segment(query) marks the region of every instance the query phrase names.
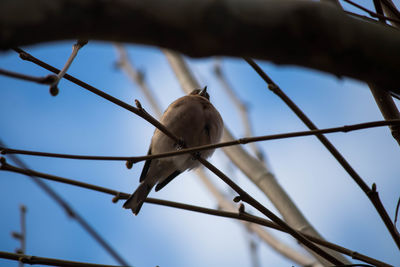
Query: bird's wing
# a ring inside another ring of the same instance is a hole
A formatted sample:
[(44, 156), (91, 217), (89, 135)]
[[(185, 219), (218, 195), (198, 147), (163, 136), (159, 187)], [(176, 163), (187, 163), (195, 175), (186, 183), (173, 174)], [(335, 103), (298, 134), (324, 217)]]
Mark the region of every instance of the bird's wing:
[(166, 178), (160, 182), (156, 185), (155, 190), (156, 192), (160, 190), (164, 187), (177, 176), (182, 173), (181, 171), (177, 170), (175, 171)]
[[(146, 160), (140, 176), (140, 182), (144, 181), (144, 180), (146, 177), (152, 160), (151, 159), (147, 159), (149, 160)], [(150, 155), (151, 153), (151, 145), (150, 145), (147, 155)]]

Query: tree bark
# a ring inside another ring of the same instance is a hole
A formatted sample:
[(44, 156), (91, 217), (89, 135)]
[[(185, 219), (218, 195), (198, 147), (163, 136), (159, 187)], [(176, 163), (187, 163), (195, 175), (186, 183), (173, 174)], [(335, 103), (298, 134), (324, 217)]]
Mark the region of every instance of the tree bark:
[(371, 83), (400, 94), (400, 36), (399, 31), (391, 27), (364, 21), (348, 15), (331, 4), (311, 1), (287, 0), (249, 0), (245, 1), (227, 0), (149, 0), (145, 1), (133, 0), (115, 0), (111, 1), (89, 0), (6, 0), (0, 2), (0, 49), (6, 49), (16, 46), (68, 39), (83, 39), (128, 42), (158, 46), (173, 49), (194, 57), (206, 57), (216, 55), (257, 58), (271, 61), (277, 64), (286, 64), (302, 66), (331, 73), (339, 77), (346, 76)]

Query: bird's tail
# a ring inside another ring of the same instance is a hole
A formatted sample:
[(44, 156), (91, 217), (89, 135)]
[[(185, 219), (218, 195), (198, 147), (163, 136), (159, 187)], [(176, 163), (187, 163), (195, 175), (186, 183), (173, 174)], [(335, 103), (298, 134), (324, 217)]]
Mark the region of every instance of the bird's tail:
[(136, 216), (139, 212), (144, 202), (151, 190), (154, 185), (155, 184), (149, 184), (148, 182), (144, 181), (138, 186), (138, 187), (134, 193), (130, 196), (124, 204), (123, 207), (126, 209), (131, 209)]

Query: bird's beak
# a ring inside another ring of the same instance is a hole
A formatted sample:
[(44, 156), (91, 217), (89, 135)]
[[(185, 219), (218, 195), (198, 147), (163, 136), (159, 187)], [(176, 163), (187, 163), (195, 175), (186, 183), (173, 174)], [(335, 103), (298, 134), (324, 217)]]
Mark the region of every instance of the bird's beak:
[(207, 92), (207, 86), (206, 86), (200, 91), (199, 95), (205, 97)]

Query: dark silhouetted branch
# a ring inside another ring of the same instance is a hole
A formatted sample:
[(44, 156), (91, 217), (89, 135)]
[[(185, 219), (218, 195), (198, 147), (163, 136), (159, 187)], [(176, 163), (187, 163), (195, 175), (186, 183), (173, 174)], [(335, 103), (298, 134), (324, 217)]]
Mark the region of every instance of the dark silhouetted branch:
[(58, 266), (83, 267), (117, 267), (119, 266), (113, 265), (95, 264), (87, 263), (72, 261), (62, 260), (58, 259), (41, 257), (21, 254), (12, 253), (0, 251), (0, 258), (18, 261), (22, 263), (24, 263), (32, 265), (41, 264), (39, 265)]
[[(392, 18), (382, 15), (384, 14), (377, 13), (362, 6), (350, 0), (342, 0), (352, 5), (357, 8), (366, 12), (372, 17), (378, 18), (381, 21), (387, 20), (395, 22), (400, 23), (400, 20), (396, 18)], [(374, 0), (374, 4), (375, 2), (375, 0)]]
[(22, 74), (6, 70), (2, 69), (0, 69), (0, 75), (2, 75), (10, 77), (27, 81), (35, 82), (41, 84), (49, 84), (53, 83), (56, 78), (56, 76), (54, 75), (50, 75), (43, 77), (38, 77)]
[(400, 119), (395, 120), (377, 121), (330, 128), (306, 131), (292, 132), (287, 133), (243, 138), (231, 141), (201, 146), (194, 147), (168, 152), (143, 156), (101, 156), (79, 155), (64, 154), (22, 150), (0, 147), (0, 153), (5, 155), (10, 154), (19, 154), (37, 156), (84, 160), (100, 160), (123, 161), (130, 161), (131, 163), (135, 163), (149, 159), (163, 158), (189, 153), (197, 152), (205, 150), (225, 147), (250, 143), (255, 142), (273, 140), (307, 136), (325, 134), (329, 133), (342, 132), (346, 133), (352, 131), (376, 127), (391, 125), (395, 126), (400, 125)]

